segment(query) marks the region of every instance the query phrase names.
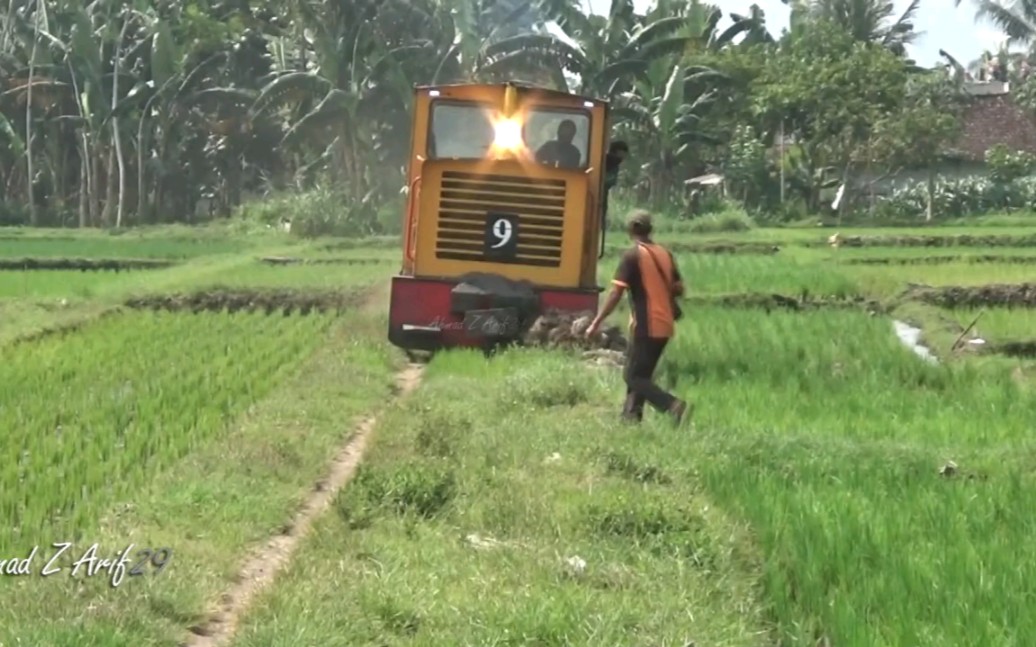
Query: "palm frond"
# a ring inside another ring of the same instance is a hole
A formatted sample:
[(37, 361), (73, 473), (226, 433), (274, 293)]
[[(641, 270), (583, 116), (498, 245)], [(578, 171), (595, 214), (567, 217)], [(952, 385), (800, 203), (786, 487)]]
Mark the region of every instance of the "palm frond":
[(1021, 12), (1004, 6), (994, 0), (975, 0), (977, 5), (976, 18), (987, 20), (1006, 33), (1009, 39), (1020, 42), (1029, 43), (1036, 37), (1036, 15), (1028, 15), (1029, 12)]
[(257, 115), (271, 109), (275, 109), (300, 102), (305, 99), (328, 93), (331, 85), (328, 80), (316, 74), (309, 72), (293, 72), (281, 76), (268, 83), (260, 92), (250, 109), (251, 115)]

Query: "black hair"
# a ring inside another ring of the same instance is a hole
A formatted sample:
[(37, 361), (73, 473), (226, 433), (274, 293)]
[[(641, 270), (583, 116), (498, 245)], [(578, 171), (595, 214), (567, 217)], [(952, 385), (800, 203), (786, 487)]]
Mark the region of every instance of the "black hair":
[(612, 141), (609, 147), (609, 153), (613, 154), (620, 152), (629, 153), (629, 149), (628, 144), (624, 141), (620, 140)]
[(650, 235), (653, 228), (651, 224), (649, 223), (634, 222), (629, 225), (629, 232), (635, 235), (645, 237)]

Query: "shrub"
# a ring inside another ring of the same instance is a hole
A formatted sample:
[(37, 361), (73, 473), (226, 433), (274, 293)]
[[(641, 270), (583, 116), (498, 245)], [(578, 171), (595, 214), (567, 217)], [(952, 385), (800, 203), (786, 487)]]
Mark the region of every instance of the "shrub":
[(746, 231), (752, 229), (755, 225), (754, 221), (741, 209), (729, 209), (722, 212), (709, 214), (696, 218), (690, 223), (689, 228), (693, 233), (713, 233)]
[(377, 207), (371, 199), (356, 203), (344, 189), (331, 187), (318, 187), (307, 191), (280, 194), (261, 201), (254, 201), (241, 206), (236, 216), (248, 220), (254, 220), (275, 228), (283, 218), (291, 222), (291, 233), (303, 237), (334, 236), (348, 237), (374, 235), (383, 233)]
[[(981, 176), (973, 176), (956, 179), (936, 178), (932, 211), (937, 217), (950, 218), (1014, 210), (1036, 210), (1036, 175), (1013, 179), (1009, 182), (996, 182), (989, 178)], [(906, 185), (879, 199), (875, 206), (876, 216), (884, 219), (897, 220), (923, 217), (927, 210), (928, 192), (927, 182), (922, 180)]]

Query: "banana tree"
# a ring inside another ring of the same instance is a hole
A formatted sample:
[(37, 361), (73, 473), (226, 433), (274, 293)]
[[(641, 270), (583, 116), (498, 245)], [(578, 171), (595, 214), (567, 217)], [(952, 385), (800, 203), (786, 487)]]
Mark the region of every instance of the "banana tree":
[(687, 19), (680, 15), (649, 20), (635, 13), (631, 0), (613, 0), (608, 16), (585, 16), (573, 10), (573, 3), (558, 0), (544, 5), (563, 34), (530, 34), (501, 41), (488, 48), (489, 68), (521, 62), (526, 65), (559, 66), (574, 78), (572, 82), (560, 78), (560, 89), (588, 95), (607, 97), (630, 91), (637, 80), (646, 79), (650, 69), (658, 61), (667, 61), (685, 51), (690, 38), (686, 33)]
[(616, 102), (616, 112), (625, 122), (624, 127), (634, 132), (643, 145), (642, 152), (648, 157), (641, 167), (649, 188), (649, 198), (655, 207), (674, 199), (674, 191), (680, 179), (680, 171), (699, 166), (701, 161), (700, 146), (718, 144), (721, 140), (706, 129), (704, 117), (717, 94), (714, 90), (692, 97), (686, 95), (686, 85), (698, 75), (714, 75), (715, 71), (698, 68), (686, 68), (679, 64), (667, 73), (661, 62), (650, 71), (648, 80), (638, 82), (633, 91), (620, 94)]

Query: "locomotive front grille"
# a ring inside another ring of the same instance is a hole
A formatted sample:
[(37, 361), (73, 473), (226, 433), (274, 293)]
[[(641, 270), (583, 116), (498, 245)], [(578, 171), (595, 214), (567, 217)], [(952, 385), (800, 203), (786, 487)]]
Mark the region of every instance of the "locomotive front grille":
[[(566, 184), (564, 180), (544, 179), (454, 171), (444, 171), (438, 210), (438, 228), (436, 242), (436, 256), (440, 259), (510, 263), (546, 267), (559, 267), (561, 263)], [(488, 241), (487, 227), (491, 227), (494, 219), (503, 217), (516, 224), (509, 254), (494, 254)]]

